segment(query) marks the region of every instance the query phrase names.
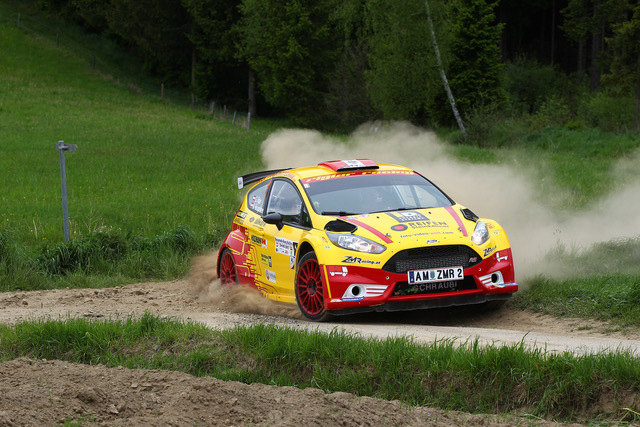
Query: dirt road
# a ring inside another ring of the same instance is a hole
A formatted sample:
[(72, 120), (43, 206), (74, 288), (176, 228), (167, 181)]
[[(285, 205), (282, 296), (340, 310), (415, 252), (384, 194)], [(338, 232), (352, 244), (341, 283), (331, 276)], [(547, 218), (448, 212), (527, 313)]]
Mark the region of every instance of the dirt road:
[[(443, 425), (510, 425), (533, 421), (517, 414), (506, 416), (476, 415), (423, 407), (410, 408), (398, 403), (340, 393), (326, 394), (319, 390), (225, 382), (209, 378), (195, 378), (183, 373), (78, 365), (63, 362), (20, 359), (0, 364), (0, 425), (49, 425), (73, 420), (108, 425), (182, 425), (186, 424), (229, 425), (263, 424), (278, 425), (429, 425), (436, 423)], [(428, 342), (442, 338), (452, 338), (460, 342), (477, 339), (484, 343), (508, 344), (522, 341), (531, 346), (543, 346), (552, 351), (573, 351), (578, 353), (623, 347), (640, 352), (640, 335), (636, 332), (626, 334), (601, 332), (609, 326), (575, 319), (558, 319), (510, 309), (480, 314), (468, 309), (396, 314), (374, 314), (343, 318), (335, 322), (316, 324), (299, 319), (296, 308), (271, 303), (246, 290), (200, 289), (187, 279), (169, 282), (143, 283), (106, 289), (71, 289), (0, 294), (0, 322), (10, 324), (29, 319), (78, 317), (102, 319), (138, 315), (147, 311), (163, 316), (194, 320), (215, 328), (222, 328), (264, 322), (304, 329), (330, 330), (336, 327), (364, 336), (378, 337), (412, 335), (418, 341)]]
[(265, 300), (249, 291), (236, 293), (210, 292), (204, 294), (186, 279), (169, 282), (153, 282), (106, 289), (72, 289), (0, 294), (0, 323), (12, 323), (27, 319), (46, 317), (56, 318), (73, 317), (98, 318), (123, 317), (142, 314), (146, 311), (160, 315), (197, 321), (213, 328), (222, 328), (259, 322), (283, 325), (296, 328), (329, 331), (336, 327), (364, 336), (379, 337), (411, 335), (419, 342), (432, 342), (436, 339), (453, 339), (459, 342), (478, 339), (480, 343), (501, 345), (523, 342), (528, 346), (545, 348), (550, 351), (595, 352), (606, 350), (628, 349), (640, 355), (640, 333), (634, 331), (623, 334), (619, 332), (604, 333), (612, 328), (608, 324), (580, 319), (562, 319), (508, 308), (494, 312), (479, 312), (472, 308), (466, 308), (400, 313), (378, 313), (338, 318), (334, 321), (325, 323), (311, 323), (300, 319), (297, 307), (280, 305)]

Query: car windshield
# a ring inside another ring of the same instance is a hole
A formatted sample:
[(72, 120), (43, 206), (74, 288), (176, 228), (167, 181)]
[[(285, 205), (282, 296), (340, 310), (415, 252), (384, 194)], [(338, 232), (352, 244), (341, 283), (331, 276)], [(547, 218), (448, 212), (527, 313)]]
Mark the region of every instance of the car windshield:
[(444, 207), (453, 205), (451, 200), (430, 182), (417, 173), (401, 171), (382, 171), (371, 174), (318, 177), (301, 180), (313, 207), (318, 214), (340, 216), (409, 209)]

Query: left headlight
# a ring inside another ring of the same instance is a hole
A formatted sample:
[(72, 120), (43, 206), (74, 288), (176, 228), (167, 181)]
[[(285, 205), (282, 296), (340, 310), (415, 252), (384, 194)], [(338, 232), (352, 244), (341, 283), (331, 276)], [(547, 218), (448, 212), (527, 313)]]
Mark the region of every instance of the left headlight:
[(472, 242), (477, 245), (481, 245), (486, 242), (489, 238), (489, 233), (486, 224), (479, 220), (476, 224), (474, 231), (471, 238)]
[(368, 253), (379, 254), (385, 251), (386, 247), (363, 237), (347, 233), (335, 233), (327, 232), (327, 235), (332, 243), (342, 248), (355, 251)]

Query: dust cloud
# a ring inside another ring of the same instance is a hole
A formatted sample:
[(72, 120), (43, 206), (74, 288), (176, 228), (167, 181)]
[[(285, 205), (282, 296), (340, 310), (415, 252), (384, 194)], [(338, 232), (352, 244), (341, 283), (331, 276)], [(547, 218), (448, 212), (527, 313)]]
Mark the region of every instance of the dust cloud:
[(638, 167), (640, 156), (623, 160), (614, 168), (613, 175), (620, 184), (620, 189), (601, 200), (588, 210), (580, 211), (552, 208), (540, 201), (539, 193), (542, 179), (536, 164), (519, 164), (515, 159), (505, 159), (499, 164), (472, 164), (455, 158), (433, 132), (418, 128), (406, 123), (372, 123), (361, 127), (345, 140), (336, 139), (311, 130), (280, 130), (270, 135), (262, 144), (262, 155), (267, 168), (297, 167), (316, 164), (320, 161), (338, 159), (369, 158), (381, 163), (401, 164), (422, 173), (457, 201), (470, 208), (479, 216), (497, 220), (505, 229), (510, 239), (516, 265), (516, 276), (520, 280), (540, 274), (554, 278), (567, 268), (556, 269), (547, 255), (564, 248), (573, 251), (586, 251), (595, 243), (640, 236), (640, 171)]
[(217, 258), (218, 250), (195, 258), (194, 257), (188, 279), (196, 298), (211, 305), (215, 308), (238, 313), (250, 313), (297, 318), (302, 318), (297, 306), (276, 302), (266, 298), (256, 289), (245, 285), (227, 286), (222, 287), (217, 275)]

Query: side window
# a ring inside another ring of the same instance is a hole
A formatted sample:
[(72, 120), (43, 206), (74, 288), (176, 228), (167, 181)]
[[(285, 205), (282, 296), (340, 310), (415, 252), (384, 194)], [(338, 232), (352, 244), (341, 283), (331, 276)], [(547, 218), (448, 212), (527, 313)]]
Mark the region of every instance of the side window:
[(281, 180), (275, 180), (270, 193), (267, 210), (267, 214), (272, 213), (280, 213), (283, 218), (283, 222), (307, 227), (311, 227), (310, 219), (307, 210), (301, 197), (294, 185), (287, 181)]
[(258, 185), (251, 190), (250, 191), (247, 196), (247, 204), (249, 209), (256, 213), (262, 215), (266, 196), (266, 192), (268, 188), (270, 181), (266, 181)]

